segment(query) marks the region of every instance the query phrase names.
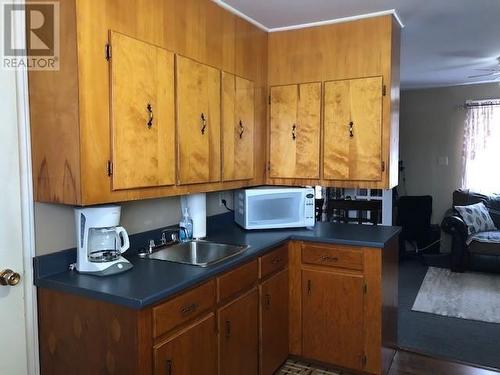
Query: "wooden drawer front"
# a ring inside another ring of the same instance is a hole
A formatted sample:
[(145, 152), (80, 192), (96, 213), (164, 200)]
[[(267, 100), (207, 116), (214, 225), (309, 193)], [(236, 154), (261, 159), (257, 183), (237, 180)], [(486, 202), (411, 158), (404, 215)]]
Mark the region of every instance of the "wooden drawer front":
[(164, 334), (179, 325), (192, 319), (201, 313), (210, 309), (215, 305), (215, 282), (212, 280), (173, 299), (153, 308), (153, 329), (154, 337), (156, 338)]
[(304, 243), (302, 246), (302, 261), (303, 263), (351, 269), (356, 270), (363, 270), (363, 250), (339, 245), (325, 245)]
[(260, 277), (263, 278), (277, 271), (286, 267), (288, 263), (288, 246), (284, 245), (269, 253), (265, 255), (260, 258)]
[(219, 293), (218, 292), (219, 301), (223, 301), (243, 291), (251, 288), (256, 282), (258, 278), (258, 261), (255, 260), (225, 274), (217, 278), (218, 289)]

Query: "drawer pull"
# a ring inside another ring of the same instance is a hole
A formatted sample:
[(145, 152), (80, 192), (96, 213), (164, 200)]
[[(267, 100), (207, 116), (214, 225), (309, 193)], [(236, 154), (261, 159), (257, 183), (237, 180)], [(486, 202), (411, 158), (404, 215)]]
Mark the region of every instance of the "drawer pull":
[(228, 338), (231, 336), (231, 323), (230, 321), (226, 321), (225, 324), (225, 337)]
[(192, 303), (192, 304), (184, 306), (180, 309), (182, 315), (185, 316), (190, 314), (196, 310), (198, 306), (196, 303)]
[(280, 257), (276, 257), (278, 258), (274, 258), (272, 261), (272, 264), (277, 264), (282, 262), (283, 260), (284, 259)]
[(325, 255), (320, 257), (320, 261), (325, 262), (337, 262), (338, 260), (338, 258), (336, 257), (327, 256)]

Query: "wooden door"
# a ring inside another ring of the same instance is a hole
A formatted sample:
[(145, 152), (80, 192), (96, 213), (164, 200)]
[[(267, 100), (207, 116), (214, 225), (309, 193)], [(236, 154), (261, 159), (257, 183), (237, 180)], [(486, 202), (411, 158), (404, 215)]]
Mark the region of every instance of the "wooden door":
[(261, 370), (260, 375), (271, 375), (284, 363), (288, 356), (289, 351), (288, 332), (288, 270), (283, 270), (261, 284)]
[(231, 303), (220, 309), (219, 313), (220, 351), (220, 375), (254, 375), (258, 373), (258, 349), (259, 345), (258, 340), (258, 306), (259, 298), (257, 288), (253, 291), (239, 298)]
[(156, 186), (173, 185), (175, 181), (175, 154), (174, 81), (174, 55), (166, 50), (116, 32), (110, 32), (110, 43), (112, 48), (111, 69), (111, 97), (112, 160), (113, 164), (112, 177), (112, 189), (116, 190)]
[(217, 341), (215, 317), (212, 313), (211, 315), (183, 330), (175, 336), (163, 343), (154, 347), (154, 375), (189, 375), (196, 374), (217, 375)]
[(222, 140), (223, 144), (223, 181), (250, 179), (254, 177), (254, 95), (254, 86), (253, 82), (233, 75), (229, 73), (223, 72), (222, 77), (222, 106), (223, 114), (222, 118), (223, 124)]
[(296, 85), (278, 86), (271, 88), (270, 152), (270, 178), (319, 178), (320, 146), (321, 89), (321, 82)]
[(220, 181), (221, 168), (220, 143), (220, 72), (216, 69), (177, 55), (176, 59), (177, 65), (177, 128), (178, 150), (178, 184), (187, 184), (213, 182)]
[(364, 290), (364, 280), (362, 275), (308, 270), (302, 270), (302, 327), (303, 337), (302, 348), (304, 357), (348, 368), (362, 370), (364, 363)]
[(324, 112), (324, 150), (323, 173), (325, 179), (361, 181), (380, 181), (382, 177), (382, 77), (367, 78), (326, 82), (325, 87)]

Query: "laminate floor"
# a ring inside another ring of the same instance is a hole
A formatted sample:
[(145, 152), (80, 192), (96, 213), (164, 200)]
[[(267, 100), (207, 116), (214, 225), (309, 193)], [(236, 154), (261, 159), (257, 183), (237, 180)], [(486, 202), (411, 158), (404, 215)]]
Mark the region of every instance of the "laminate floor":
[[(388, 375), (499, 375), (499, 372), (471, 366), (455, 362), (440, 359), (405, 351), (398, 351), (393, 361)], [(288, 360), (285, 364), (276, 374), (279, 375), (349, 375), (348, 373), (322, 367), (315, 366), (306, 362), (292, 360)]]

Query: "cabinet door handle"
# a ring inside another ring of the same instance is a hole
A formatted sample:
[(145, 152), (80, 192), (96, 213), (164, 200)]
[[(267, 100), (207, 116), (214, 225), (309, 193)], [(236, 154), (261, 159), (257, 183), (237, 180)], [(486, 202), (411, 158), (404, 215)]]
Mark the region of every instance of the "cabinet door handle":
[(205, 116), (204, 113), (201, 113), (201, 126), (202, 124), (201, 130), (201, 134), (204, 135), (205, 133), (205, 132), (207, 125), (207, 121)]
[(244, 127), (242, 122), (240, 119), (239, 124), (240, 131), (239, 133), (239, 137), (241, 140), (244, 132)]
[(153, 125), (154, 116), (153, 112), (153, 108), (151, 104), (149, 103), (148, 103), (146, 108), (148, 113), (148, 119), (147, 123), (148, 129), (152, 129), (151, 128)]
[(225, 337), (228, 338), (231, 336), (231, 322), (229, 321), (225, 321)]
[(270, 309), (271, 303), (271, 296), (270, 294), (266, 294), (264, 297), (264, 301), (265, 309), (268, 310)]
[(312, 284), (311, 280), (308, 280), (307, 283), (307, 294), (310, 295), (311, 295), (312, 288)]
[(296, 124), (293, 124), (292, 129), (292, 139), (295, 140), (296, 140)]
[(166, 375), (172, 375), (172, 360), (166, 360)]
[(354, 123), (351, 121), (349, 124), (349, 134), (350, 138), (353, 138), (354, 136)]

